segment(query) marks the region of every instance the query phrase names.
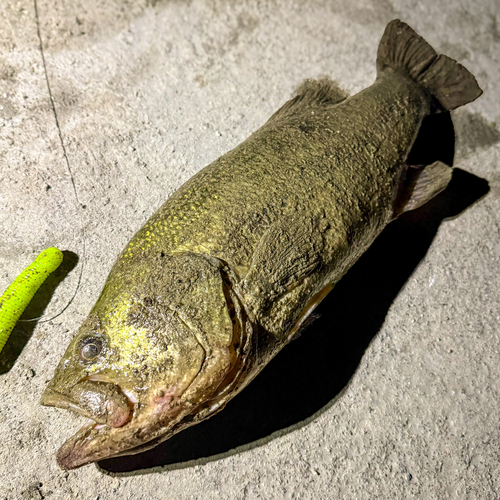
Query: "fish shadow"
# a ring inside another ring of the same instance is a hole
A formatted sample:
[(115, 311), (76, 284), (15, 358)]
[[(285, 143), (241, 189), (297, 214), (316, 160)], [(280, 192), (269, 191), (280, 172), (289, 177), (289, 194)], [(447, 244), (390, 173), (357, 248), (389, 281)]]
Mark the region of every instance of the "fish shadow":
[(52, 273), (47, 278), (38, 290), (21, 316), (9, 337), (0, 356), (0, 375), (8, 372), (13, 366), (31, 337), (39, 321), (46, 321), (46, 318), (42, 318), (44, 312), (58, 286), (76, 266), (79, 259), (77, 255), (70, 251), (63, 251), (63, 260), (59, 267)]
[[(278, 436), (300, 427), (329, 407), (346, 386), (356, 370), (365, 351), (381, 327), (391, 304), (427, 252), (443, 220), (457, 216), (489, 192), (488, 181), (456, 168), (447, 189), (421, 208), (403, 215), (387, 227), (370, 248), (349, 271), (317, 308), (320, 317), (298, 339), (293, 341), (278, 354), (255, 380), (227, 405), (225, 409), (210, 419), (185, 430), (149, 451), (138, 454), (104, 460), (98, 463), (98, 468), (104, 473), (123, 476), (159, 472), (186, 467), (215, 460), (259, 446)], [(454, 137), (449, 114), (443, 114), (423, 129), (410, 156), (413, 164), (426, 164), (439, 159), (451, 165), (453, 157)], [(443, 147), (443, 136), (447, 141), (447, 147)]]

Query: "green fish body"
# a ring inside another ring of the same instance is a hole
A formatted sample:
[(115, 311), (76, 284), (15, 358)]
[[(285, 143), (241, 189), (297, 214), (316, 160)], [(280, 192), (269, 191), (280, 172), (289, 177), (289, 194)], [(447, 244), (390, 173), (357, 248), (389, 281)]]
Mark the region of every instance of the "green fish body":
[(246, 141), (199, 172), (168, 199), (124, 249), (110, 273), (101, 296), (64, 355), (42, 399), (43, 404), (69, 408), (94, 419), (61, 447), (57, 459), (62, 468), (73, 468), (104, 458), (139, 452), (152, 447), (186, 427), (215, 414), (255, 376), (277, 352), (291, 340), (312, 311), (390, 221), (401, 212), (418, 207), (446, 187), (453, 170), (442, 163), (416, 167), (405, 162), (425, 116), (454, 108), (476, 99), (481, 92), (473, 76), (458, 63), (437, 53), (407, 25), (397, 20), (389, 24), (379, 45), (376, 82), (355, 96), (347, 97), (331, 80), (305, 81), (292, 98)]

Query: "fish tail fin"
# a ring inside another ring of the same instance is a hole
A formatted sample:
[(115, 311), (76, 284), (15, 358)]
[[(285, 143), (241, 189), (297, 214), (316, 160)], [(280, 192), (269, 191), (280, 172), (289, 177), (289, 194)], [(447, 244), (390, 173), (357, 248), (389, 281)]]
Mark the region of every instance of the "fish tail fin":
[(434, 112), (448, 111), (473, 101), (481, 95), (482, 91), (473, 75), (463, 66), (454, 60), (444, 55), (438, 55), (432, 47), (408, 25), (397, 19), (390, 22), (387, 26), (380, 42), (377, 55), (377, 73), (380, 74), (385, 71), (398, 71), (404, 73), (426, 89), (433, 96)]

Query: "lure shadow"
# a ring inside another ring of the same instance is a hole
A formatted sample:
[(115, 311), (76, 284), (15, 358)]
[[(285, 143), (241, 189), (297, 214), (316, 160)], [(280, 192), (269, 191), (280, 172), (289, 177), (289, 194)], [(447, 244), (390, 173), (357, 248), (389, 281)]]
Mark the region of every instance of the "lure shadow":
[(7, 372), (12, 368), (25, 346), (29, 341), (39, 320), (29, 321), (25, 321), (34, 318), (38, 318), (42, 316), (57, 287), (74, 268), (77, 264), (79, 259), (77, 255), (70, 251), (63, 251), (63, 260), (60, 266), (52, 273), (47, 278), (35, 295), (11, 333), (9, 338), (0, 356), (0, 375)]
[[(151, 450), (138, 454), (101, 461), (98, 465), (102, 472), (121, 475), (142, 474), (180, 468), (217, 459), (261, 445), (278, 434), (289, 432), (326, 407), (346, 386), (356, 370), (366, 349), (383, 324), (387, 311), (397, 295), (426, 253), (443, 219), (457, 216), (489, 191), (488, 181), (456, 168), (452, 180), (445, 191), (418, 210), (405, 214), (388, 226), (372, 246), (338, 284), (317, 309), (321, 317), (299, 338), (283, 349), (242, 393), (229, 402), (224, 410), (212, 418), (185, 430)], [(410, 155), (412, 164), (427, 164), (439, 159), (451, 165), (454, 152), (454, 135), (449, 113), (443, 113), (426, 121)]]

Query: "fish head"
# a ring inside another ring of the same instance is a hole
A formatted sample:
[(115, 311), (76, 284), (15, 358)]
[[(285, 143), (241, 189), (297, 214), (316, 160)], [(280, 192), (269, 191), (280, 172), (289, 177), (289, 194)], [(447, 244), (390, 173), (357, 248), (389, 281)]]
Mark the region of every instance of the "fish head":
[[(95, 461), (119, 455), (135, 453), (150, 448), (197, 420), (193, 417), (204, 407), (207, 416), (206, 406), (235, 363), (233, 348), (233, 325), (229, 315), (221, 277), (216, 272), (208, 273), (197, 266), (174, 266), (166, 279), (164, 264), (159, 272), (138, 273), (126, 279), (118, 273), (118, 277), (110, 275), (100, 299), (69, 345), (41, 399), (43, 405), (65, 408), (88, 417), (93, 421), (64, 443), (56, 457), (61, 468), (70, 469)], [(223, 328), (228, 330), (227, 342), (219, 358), (213, 356), (206, 340), (221, 334)]]

